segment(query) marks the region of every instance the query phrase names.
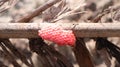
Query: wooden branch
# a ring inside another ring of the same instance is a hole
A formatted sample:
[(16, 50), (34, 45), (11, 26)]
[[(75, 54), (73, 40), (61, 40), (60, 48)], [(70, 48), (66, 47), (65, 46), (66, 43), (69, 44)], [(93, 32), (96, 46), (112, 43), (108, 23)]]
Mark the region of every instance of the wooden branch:
[(21, 22), (28, 22), (34, 17), (39, 15), (45, 10), (58, 2), (62, 0), (51, 0), (47, 2), (33, 11), (30, 13), (17, 20), (14, 21)]
[(68, 29), (73, 30), (76, 36), (79, 37), (119, 37), (120, 35), (120, 23), (0, 23), (0, 38), (34, 38), (38, 37), (37, 32), (38, 34), (38, 30), (45, 26), (50, 25), (59, 25), (63, 27), (63, 29)]

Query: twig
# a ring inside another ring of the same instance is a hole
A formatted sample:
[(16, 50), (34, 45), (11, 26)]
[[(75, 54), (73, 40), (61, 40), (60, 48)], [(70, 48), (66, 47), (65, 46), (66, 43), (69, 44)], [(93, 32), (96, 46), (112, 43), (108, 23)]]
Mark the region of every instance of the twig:
[(13, 65), (15, 67), (21, 67), (17, 62), (14, 57), (13, 54), (10, 53), (1, 42), (0, 45), (2, 49), (3, 49), (6, 55), (9, 55), (7, 57), (9, 62), (10, 61)]
[(86, 46), (85, 47), (85, 43), (83, 39), (81, 38), (77, 38), (76, 45), (73, 49), (76, 59), (80, 67), (94, 67), (93, 61), (91, 60), (91, 56)]
[[(1, 1), (0, 2), (0, 13), (1, 13), (12, 7), (16, 4), (17, 0), (3, 0)], [(7, 5), (3, 5), (7, 3), (8, 3)]]
[(32, 66), (31, 65), (27, 60), (27, 59), (18, 49), (13, 46), (11, 42), (7, 39), (3, 39), (1, 40), (4, 45), (8, 48), (9, 48), (9, 51), (10, 49), (12, 53), (15, 54), (16, 57), (20, 58), (20, 60), (28, 66), (30, 67), (34, 67)]
[(30, 13), (17, 20), (14, 21), (21, 22), (28, 22), (33, 18), (36, 16), (40, 15), (43, 11), (55, 4), (60, 1), (62, 0), (51, 0), (49, 1), (36, 9)]
[(1, 23), (0, 26), (0, 38), (37, 38), (38, 36), (38, 30), (39, 30), (43, 27), (49, 25), (54, 25), (52, 26), (57, 25), (61, 25), (59, 26), (63, 27), (63, 29), (69, 30), (73, 30), (77, 38), (78, 37), (111, 37), (120, 36), (120, 23), (88, 23), (84, 22), (82, 23)]
[(36, 38), (32, 38), (28, 40), (31, 40), (29, 42), (31, 51), (35, 52), (42, 58), (40, 59), (44, 61), (44, 63), (46, 63), (44, 67), (48, 67), (47, 65), (49, 65), (49, 67), (68, 67), (73, 67), (73, 66), (67, 58), (57, 51), (52, 47), (48, 46), (41, 38), (38, 38), (34, 39)]

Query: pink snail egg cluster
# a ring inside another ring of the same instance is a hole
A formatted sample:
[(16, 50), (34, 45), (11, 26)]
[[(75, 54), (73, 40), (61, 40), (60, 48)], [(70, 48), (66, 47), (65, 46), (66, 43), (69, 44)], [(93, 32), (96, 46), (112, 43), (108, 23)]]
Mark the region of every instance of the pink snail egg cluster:
[(42, 36), (42, 39), (48, 40), (54, 42), (59, 45), (67, 45), (74, 46), (75, 42), (76, 41), (75, 36), (72, 31), (73, 30), (65, 30), (60, 26), (47, 26), (38, 31), (38, 34), (41, 38)]

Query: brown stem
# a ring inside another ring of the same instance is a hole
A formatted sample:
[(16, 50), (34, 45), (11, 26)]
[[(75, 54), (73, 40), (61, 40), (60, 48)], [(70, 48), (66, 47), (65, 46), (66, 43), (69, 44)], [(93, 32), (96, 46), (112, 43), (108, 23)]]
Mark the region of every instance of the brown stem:
[(25, 15), (21, 18), (17, 20), (14, 21), (21, 22), (28, 22), (34, 17), (39, 15), (45, 10), (58, 2), (62, 0), (51, 0), (47, 2), (33, 11), (30, 13), (26, 15)]
[(76, 44), (76, 45), (73, 49), (76, 59), (80, 67), (94, 67), (93, 63), (92, 62), (90, 54), (86, 47), (84, 41), (82, 40), (84, 39), (76, 38), (77, 39)]

